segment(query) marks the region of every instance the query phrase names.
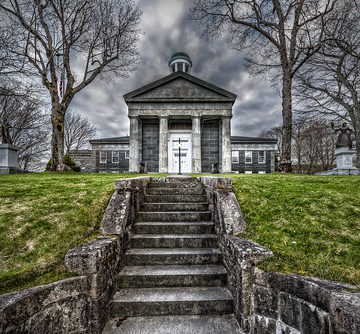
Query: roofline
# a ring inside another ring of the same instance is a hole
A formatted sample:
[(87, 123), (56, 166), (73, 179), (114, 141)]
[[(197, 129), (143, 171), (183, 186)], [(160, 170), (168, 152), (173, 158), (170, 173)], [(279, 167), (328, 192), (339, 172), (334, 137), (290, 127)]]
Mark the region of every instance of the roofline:
[[(234, 136), (231, 136), (231, 142), (238, 143), (257, 143), (262, 144), (267, 143), (276, 144), (278, 141), (278, 139), (271, 138), (253, 137)], [(240, 139), (241, 138), (243, 139)]]
[[(137, 99), (136, 96), (140, 94), (148, 91), (158, 86), (162, 85), (175, 79), (175, 78), (182, 77), (188, 80), (215, 91), (220, 94), (225, 95), (223, 99), (219, 98), (215, 101), (225, 101), (234, 103), (237, 97), (237, 95), (226, 90), (220, 87), (214, 85), (208, 82), (181, 71), (178, 71), (148, 84), (128, 93), (124, 94), (123, 97), (126, 103), (136, 101), (146, 102)], [(183, 101), (183, 99), (167, 99), (167, 101), (175, 102), (176, 100)], [(195, 99), (199, 101), (209, 100), (207, 99)], [(155, 99), (147, 99), (153, 102)], [(156, 99), (159, 101), (162, 99)]]
[[(256, 144), (276, 144), (279, 140), (272, 138), (251, 137), (235, 136), (231, 136), (231, 143)], [(127, 136), (123, 137), (115, 137), (111, 138), (97, 139), (89, 140), (90, 145), (91, 144), (126, 144), (130, 143), (130, 138)], [(115, 138), (125, 138), (122, 140), (117, 142), (116, 143)], [(237, 138), (243, 138), (241, 139), (235, 139)]]

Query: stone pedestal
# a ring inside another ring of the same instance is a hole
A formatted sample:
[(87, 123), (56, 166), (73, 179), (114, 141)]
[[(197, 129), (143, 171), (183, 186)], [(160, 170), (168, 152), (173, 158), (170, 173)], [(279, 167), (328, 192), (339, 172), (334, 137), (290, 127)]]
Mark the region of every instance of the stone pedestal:
[(19, 167), (18, 158), (18, 148), (12, 145), (8, 144), (0, 144), (0, 174), (9, 174), (18, 173), (22, 171)]
[(354, 156), (356, 152), (352, 149), (340, 147), (342, 148), (340, 148), (335, 149), (336, 163), (336, 165), (338, 170), (344, 169), (346, 170), (355, 168), (353, 165), (353, 156)]
[(356, 153), (356, 151), (352, 149), (350, 149), (346, 147), (335, 148), (336, 164), (336, 168), (331, 170), (317, 173), (315, 174), (320, 175), (360, 175), (360, 170), (356, 168), (353, 164), (353, 158)]

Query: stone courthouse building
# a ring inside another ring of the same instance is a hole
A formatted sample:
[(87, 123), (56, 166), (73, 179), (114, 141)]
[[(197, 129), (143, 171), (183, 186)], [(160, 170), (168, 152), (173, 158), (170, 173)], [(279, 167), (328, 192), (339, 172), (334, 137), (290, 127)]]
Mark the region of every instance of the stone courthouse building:
[(191, 75), (192, 61), (186, 53), (178, 52), (171, 57), (169, 64), (171, 74), (124, 95), (124, 99), (128, 107), (128, 116), (130, 120), (130, 136), (90, 140), (92, 151), (79, 151), (74, 157), (76, 162), (81, 165), (83, 171), (92, 172), (138, 172), (141, 164), (145, 165), (148, 172), (173, 173), (178, 173), (180, 164), (182, 173), (194, 173), (211, 172), (215, 163), (223, 173), (238, 172), (268, 173), (275, 170), (275, 148), (277, 140), (266, 138), (256, 138), (236, 136), (231, 136), (231, 128), (232, 108), (237, 95)]

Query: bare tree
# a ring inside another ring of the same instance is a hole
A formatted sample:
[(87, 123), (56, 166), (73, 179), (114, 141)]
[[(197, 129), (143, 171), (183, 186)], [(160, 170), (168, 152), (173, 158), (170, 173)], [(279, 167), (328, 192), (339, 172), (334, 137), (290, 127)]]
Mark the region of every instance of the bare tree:
[(96, 133), (96, 127), (91, 124), (88, 119), (73, 111), (69, 110), (65, 117), (65, 127), (64, 131), (65, 147), (65, 151), (68, 155), (71, 149), (76, 151), (87, 146), (90, 139), (95, 137)]
[[(331, 169), (333, 166), (335, 158), (334, 155), (335, 137), (329, 126), (329, 123), (321, 118), (300, 116), (294, 119), (293, 124), (292, 147), (292, 161), (294, 169), (297, 173), (307, 173), (312, 174), (316, 172)], [(267, 131), (262, 131), (261, 136), (278, 139), (278, 143), (280, 143), (282, 139), (282, 134), (281, 127), (275, 127)], [(281, 150), (281, 145), (278, 145), (278, 149)]]
[(331, 13), (337, 0), (303, 0), (285, 1), (273, 0), (269, 1), (257, 0), (194, 0), (192, 19), (199, 20), (204, 28), (204, 32), (209, 36), (218, 36), (225, 31), (229, 34), (231, 46), (239, 50), (250, 47), (253, 55), (258, 54), (261, 60), (255, 62), (263, 69), (272, 69), (277, 71), (281, 77), (282, 87), (282, 115), (283, 119), (282, 132), (282, 153), (280, 165), (281, 169), (286, 172), (291, 171), (292, 108), (292, 96), (293, 78), (298, 71), (320, 48), (323, 38), (323, 27), (329, 13)]
[(43, 85), (50, 95), (51, 105), (52, 138), (51, 149), (52, 156), (51, 171), (62, 171), (67, 169), (63, 162), (64, 150), (64, 123), (66, 112), (74, 96), (96, 79), (109, 75), (124, 77), (132, 70), (137, 59), (136, 48), (139, 32), (137, 28), (141, 13), (139, 6), (132, 0), (33, 0), (1, 0), (0, 5), (0, 16), (6, 18), (8, 29), (17, 28), (19, 32), (17, 38), (19, 42), (14, 45), (8, 45), (12, 55), (24, 59), (37, 73), (41, 79)]
[(19, 90), (15, 91), (13, 87), (5, 87), (0, 96), (0, 111), (1, 139), (2, 143), (6, 143), (14, 145), (19, 148), (19, 162), (21, 169), (28, 170), (38, 169), (39, 165), (42, 161), (49, 151), (48, 147), (49, 143), (49, 115), (46, 114), (39, 98), (28, 86), (26, 90)]
[(321, 118), (297, 117), (293, 123), (293, 137), (292, 141), (293, 149), (293, 160), (296, 166), (296, 173), (305, 173), (312, 174), (319, 171), (328, 170), (332, 168), (335, 159), (334, 155), (335, 137), (332, 132), (327, 121)]
[(354, 129), (356, 143), (357, 157), (357, 165), (360, 166), (360, 98), (359, 94), (360, 90), (360, 5), (354, 1), (350, 0), (345, 0), (339, 4), (336, 11), (331, 17), (328, 25), (325, 31), (326, 40), (320, 50), (298, 74), (298, 81), (297, 90), (301, 104), (302, 113), (323, 115), (328, 118), (350, 122)]

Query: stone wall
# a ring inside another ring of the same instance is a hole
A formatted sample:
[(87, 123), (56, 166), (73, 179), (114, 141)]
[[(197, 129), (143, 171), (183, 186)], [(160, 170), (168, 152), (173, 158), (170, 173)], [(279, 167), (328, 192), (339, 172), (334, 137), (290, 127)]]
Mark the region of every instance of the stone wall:
[(142, 158), (141, 162), (145, 163), (148, 172), (159, 172), (159, 120), (155, 120), (151, 122), (142, 121)]
[(355, 334), (360, 333), (360, 294), (355, 287), (348, 285), (321, 279), (282, 273), (261, 271), (256, 265), (265, 259), (272, 256), (272, 252), (264, 247), (252, 241), (233, 236), (245, 229), (245, 222), (242, 217), (240, 209), (234, 205), (231, 178), (203, 177), (202, 181), (205, 186), (215, 224), (224, 265), (228, 274), (227, 285), (234, 298), (234, 313), (244, 333), (255, 334)]
[(212, 165), (220, 162), (219, 155), (219, 120), (217, 121), (203, 121), (201, 125), (201, 172), (206, 173), (212, 172)]
[(103, 328), (109, 317), (109, 302), (118, 287), (116, 276), (123, 264), (123, 256), (127, 249), (130, 237), (132, 224), (136, 221), (136, 215), (144, 197), (145, 190), (151, 178), (145, 177), (124, 179), (115, 181), (115, 191), (106, 210), (101, 226), (102, 236), (93, 241), (81, 245), (69, 251), (65, 257), (65, 264), (69, 271), (78, 274), (79, 276), (40, 286), (0, 296), (0, 333), (34, 333), (38, 334), (71, 333), (101, 333)]

